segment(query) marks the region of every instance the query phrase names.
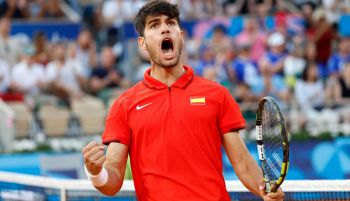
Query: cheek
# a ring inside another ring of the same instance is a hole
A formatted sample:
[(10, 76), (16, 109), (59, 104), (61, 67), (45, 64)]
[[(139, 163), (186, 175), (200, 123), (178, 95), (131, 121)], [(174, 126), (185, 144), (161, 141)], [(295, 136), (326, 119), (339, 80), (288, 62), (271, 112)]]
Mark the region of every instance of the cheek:
[(157, 39), (153, 36), (151, 34), (145, 37), (145, 44), (147, 47), (147, 49), (151, 48), (155, 48), (158, 43), (157, 44)]

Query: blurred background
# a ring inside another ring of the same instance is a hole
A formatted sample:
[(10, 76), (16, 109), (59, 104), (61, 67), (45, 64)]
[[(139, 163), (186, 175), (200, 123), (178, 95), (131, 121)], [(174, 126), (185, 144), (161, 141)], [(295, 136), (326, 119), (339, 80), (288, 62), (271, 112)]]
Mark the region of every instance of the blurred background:
[[(258, 99), (268, 95), (277, 99), (287, 120), (291, 141), (291, 164), (287, 179), (350, 179), (350, 1), (345, 0), (168, 0), (178, 4), (181, 11), (182, 27), (186, 37), (182, 58), (184, 63), (194, 68), (196, 74), (217, 82), (227, 87), (239, 104), (247, 122), (247, 128), (241, 132), (252, 155), (257, 159), (255, 140), (255, 112)], [(143, 78), (143, 73), (150, 65), (147, 53), (137, 47), (137, 37), (132, 21), (138, 10), (146, 1), (138, 0), (0, 0), (0, 170), (49, 177), (78, 179), (85, 178), (81, 153), (81, 148), (91, 140), (100, 140), (105, 118), (111, 104), (124, 91)], [(227, 158), (223, 152), (224, 174), (226, 180), (237, 179)], [(132, 178), (129, 170), (126, 178)]]

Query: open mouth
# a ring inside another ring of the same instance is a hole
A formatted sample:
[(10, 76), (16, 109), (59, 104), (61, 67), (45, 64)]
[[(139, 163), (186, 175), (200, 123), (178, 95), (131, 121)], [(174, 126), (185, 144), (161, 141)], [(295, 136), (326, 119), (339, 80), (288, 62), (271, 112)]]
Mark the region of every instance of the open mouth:
[(161, 44), (161, 47), (162, 51), (164, 54), (171, 53), (173, 50), (174, 49), (173, 42), (170, 38), (167, 38), (163, 39), (163, 40)]

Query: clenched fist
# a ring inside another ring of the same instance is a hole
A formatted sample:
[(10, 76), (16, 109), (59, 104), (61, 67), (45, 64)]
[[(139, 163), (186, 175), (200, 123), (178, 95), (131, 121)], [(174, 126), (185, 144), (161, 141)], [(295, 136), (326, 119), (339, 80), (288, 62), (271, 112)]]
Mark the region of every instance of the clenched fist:
[(87, 169), (91, 175), (96, 175), (100, 173), (102, 169), (103, 165), (103, 164), (106, 159), (104, 151), (104, 145), (102, 144), (100, 144), (94, 141), (92, 141), (82, 149), (83, 156), (84, 158), (84, 162)]

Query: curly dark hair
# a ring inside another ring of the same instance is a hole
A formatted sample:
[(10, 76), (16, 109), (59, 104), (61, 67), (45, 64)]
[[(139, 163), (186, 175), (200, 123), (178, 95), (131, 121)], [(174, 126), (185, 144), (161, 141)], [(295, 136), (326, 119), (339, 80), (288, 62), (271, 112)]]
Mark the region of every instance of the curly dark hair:
[(148, 2), (147, 2), (139, 11), (134, 20), (134, 24), (137, 32), (142, 38), (144, 35), (144, 31), (145, 27), (146, 19), (149, 16), (156, 16), (163, 15), (176, 19), (180, 27), (180, 19), (179, 15), (180, 13), (177, 5), (175, 5), (163, 0), (153, 0)]

